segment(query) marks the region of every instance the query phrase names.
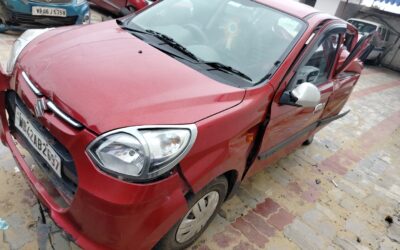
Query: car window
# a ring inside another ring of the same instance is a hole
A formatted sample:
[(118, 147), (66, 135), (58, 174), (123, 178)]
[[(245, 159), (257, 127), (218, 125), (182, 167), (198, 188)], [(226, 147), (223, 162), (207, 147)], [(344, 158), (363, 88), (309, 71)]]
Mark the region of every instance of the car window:
[(391, 33), (390, 30), (387, 30), (387, 35), (386, 33), (385, 41), (389, 41)]
[(381, 28), (381, 31), (380, 32), (382, 40), (385, 40), (386, 34), (386, 29), (385, 28)]
[(377, 30), (377, 26), (372, 24), (366, 23), (361, 21), (349, 20), (349, 22), (355, 26), (361, 34), (362, 33), (369, 33), (373, 32)]
[(242, 0), (214, 0), (210, 1), (200, 0), (163, 0), (132, 18), (129, 22), (148, 30), (153, 30), (171, 37), (201, 60), (209, 62), (217, 62), (235, 69), (243, 73), (251, 78), (251, 84), (255, 85), (267, 76), (276, 67), (277, 63), (284, 59), (306, 28), (306, 24), (301, 20), (290, 15), (254, 1)]
[(325, 38), (321, 40), (318, 44), (306, 58), (297, 71), (292, 81), (293, 86), (299, 85), (304, 82), (309, 82), (318, 85), (327, 81), (330, 72), (335, 58), (338, 46), (339, 38), (339, 34), (335, 33), (333, 34), (328, 34)]

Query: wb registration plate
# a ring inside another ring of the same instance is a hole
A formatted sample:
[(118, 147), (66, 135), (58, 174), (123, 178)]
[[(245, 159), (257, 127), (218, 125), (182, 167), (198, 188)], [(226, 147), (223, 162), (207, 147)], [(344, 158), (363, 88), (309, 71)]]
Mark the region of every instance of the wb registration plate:
[(43, 135), (34, 127), (26, 116), (16, 107), (15, 114), (15, 126), (23, 135), (29, 142), (32, 146), (45, 160), (48, 164), (55, 172), (61, 178), (61, 159), (57, 153), (54, 150), (47, 142)]
[(37, 16), (49, 16), (62, 17), (66, 17), (67, 15), (66, 9), (58, 8), (40, 7), (34, 6), (32, 8), (32, 15)]

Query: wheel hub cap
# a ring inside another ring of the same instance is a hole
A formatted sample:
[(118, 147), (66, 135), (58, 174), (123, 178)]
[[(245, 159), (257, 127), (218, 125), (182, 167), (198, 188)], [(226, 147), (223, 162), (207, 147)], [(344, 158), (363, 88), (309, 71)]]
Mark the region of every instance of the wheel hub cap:
[(195, 203), (185, 216), (181, 222), (179, 226), (177, 231), (176, 238), (177, 242), (183, 243), (192, 238), (196, 234), (201, 231), (201, 230), (206, 224), (210, 218), (213, 214), (218, 204), (219, 200), (219, 192), (213, 191), (205, 195), (200, 200)]

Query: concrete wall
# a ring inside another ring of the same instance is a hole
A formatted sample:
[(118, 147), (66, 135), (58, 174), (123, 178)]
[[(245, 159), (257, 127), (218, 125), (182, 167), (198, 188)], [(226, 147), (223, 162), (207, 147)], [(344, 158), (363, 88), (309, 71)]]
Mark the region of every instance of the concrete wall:
[(337, 16), (345, 20), (346, 20), (352, 17), (356, 17), (362, 8), (362, 5), (360, 5), (357, 3), (347, 3), (343, 1), (341, 1), (339, 5), (335, 14)]
[(333, 15), (335, 15), (341, 1), (339, 0), (317, 0), (316, 4), (314, 7), (317, 9), (330, 14)]

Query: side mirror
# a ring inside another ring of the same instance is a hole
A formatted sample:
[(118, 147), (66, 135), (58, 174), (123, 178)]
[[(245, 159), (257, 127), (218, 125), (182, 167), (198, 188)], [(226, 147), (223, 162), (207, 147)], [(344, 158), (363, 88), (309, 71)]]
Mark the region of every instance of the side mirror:
[(313, 108), (317, 106), (320, 102), (321, 96), (319, 89), (313, 84), (308, 82), (304, 82), (291, 91), (285, 91), (281, 98), (280, 103), (283, 104), (296, 106), (309, 108)]

